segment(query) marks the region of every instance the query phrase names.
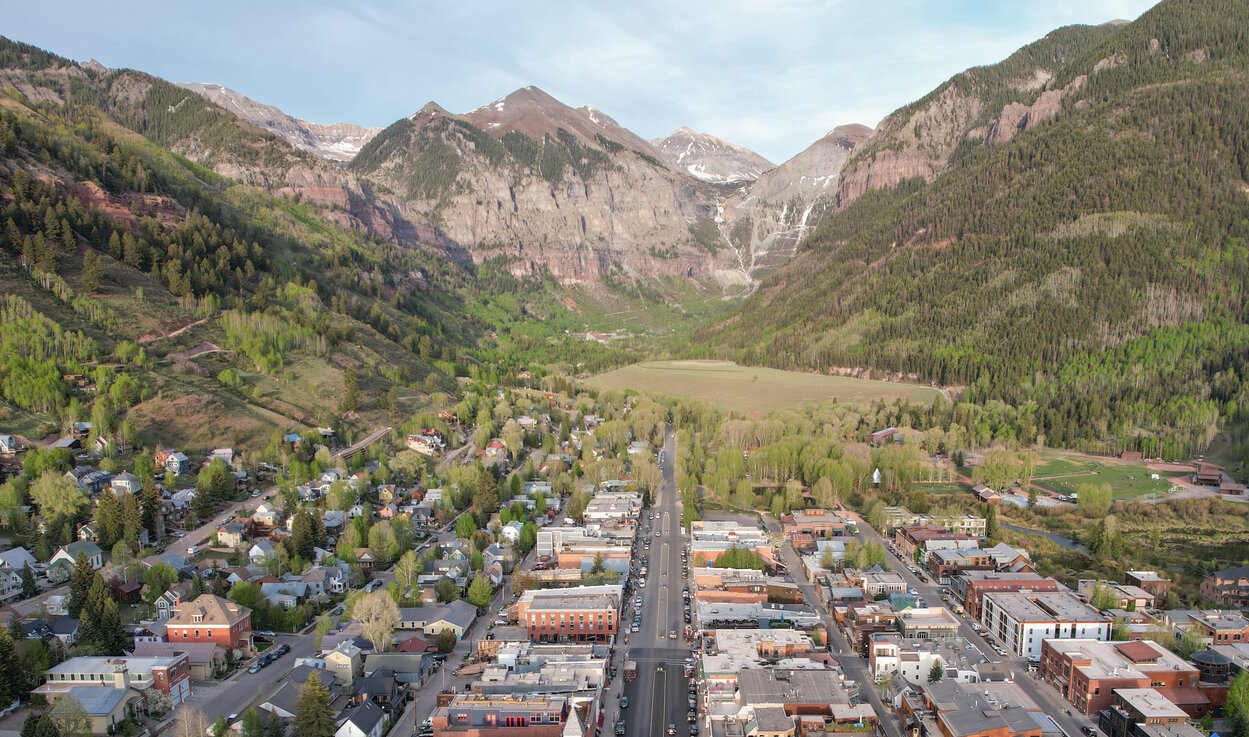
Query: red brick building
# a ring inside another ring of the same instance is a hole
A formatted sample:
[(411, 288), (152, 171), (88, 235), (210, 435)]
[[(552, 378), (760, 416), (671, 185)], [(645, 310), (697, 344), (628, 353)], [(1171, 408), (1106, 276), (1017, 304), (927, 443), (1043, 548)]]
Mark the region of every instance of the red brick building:
[(966, 577), (962, 582), (964, 599), (963, 606), (968, 617), (975, 620), (980, 620), (983, 598), (984, 594), (994, 592), (1057, 592), (1066, 588), (1053, 578), (1043, 578), (1036, 574), (999, 574), (983, 572), (978, 575)]
[(252, 649), (251, 610), (227, 599), (209, 594), (205, 594), (191, 601), (185, 602), (176, 607), (173, 614), (166, 622), (168, 642), (215, 643), (231, 649), (248, 650)]
[(1114, 705), (1114, 689), (1141, 689), (1152, 688), (1185, 710), (1191, 717), (1198, 718), (1210, 709), (1209, 699), (1198, 689), (1199, 669), (1153, 641), (1106, 642), (1087, 639), (1050, 639), (1043, 642), (1040, 671), (1041, 678), (1055, 687), (1081, 714), (1095, 714)]
[(1125, 576), (1125, 584), (1139, 587), (1153, 595), (1156, 601), (1164, 602), (1171, 587), (1171, 580), (1160, 576), (1156, 571), (1149, 571), (1139, 570), (1137, 571), (1126, 571)]
[(524, 615), (524, 622), (531, 641), (538, 642), (604, 642), (617, 633), (618, 623), (617, 601), (615, 596), (604, 594), (591, 594), (539, 598), (529, 605)]
[(455, 694), (447, 706), (438, 706), (432, 715), (431, 722), (434, 737), (562, 737), (570, 712), (568, 700), (563, 696), (500, 696), (494, 697), (469, 694)]

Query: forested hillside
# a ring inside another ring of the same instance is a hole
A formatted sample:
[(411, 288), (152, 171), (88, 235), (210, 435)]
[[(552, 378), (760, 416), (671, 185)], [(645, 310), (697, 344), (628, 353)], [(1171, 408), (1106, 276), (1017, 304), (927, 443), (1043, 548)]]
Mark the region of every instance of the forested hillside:
[[(455, 263), (436, 250), (404, 248), (327, 219), (333, 209), (280, 196), (215, 173), (165, 147), (247, 171), (275, 171), (308, 155), (221, 112), (198, 96), (136, 72), (93, 73), (32, 47), (0, 40), (0, 78), (12, 85), (0, 98), (0, 294), (0, 426), (35, 440), (75, 420), (96, 420), (95, 434), (119, 433), (138, 443), (261, 446), (278, 429), (316, 425), (337, 427), (344, 435), (379, 424), (402, 403), (410, 409), (455, 386), (454, 377), (478, 372), (503, 378), (529, 361), (580, 363), (626, 360), (630, 354), (564, 336), (583, 324), (558, 302), (541, 275), (523, 284), (494, 262), (476, 268)], [(136, 97), (118, 93), (118, 85), (147, 90)], [(29, 70), (42, 70), (34, 85)]]
[(1221, 427), (1246, 420), (1249, 325), (1245, 293), (1249, 272), (1249, 41), (1249, 5), (1232, 1), (1167, 0), (1131, 24), (1114, 29), (1056, 72), (1046, 89), (1061, 90), (1061, 108), (1050, 122), (1019, 128), (1007, 142), (996, 142), (983, 131), (969, 130), (947, 172), (928, 183), (918, 176), (889, 189), (869, 191), (830, 219), (804, 243), (796, 260), (773, 275), (735, 315), (707, 333), (694, 353), (786, 368), (864, 367), (967, 389), (963, 398), (978, 402), (1000, 400), (1022, 408), (1018, 440), (1095, 449), (1138, 449), (1171, 457), (1202, 451)]

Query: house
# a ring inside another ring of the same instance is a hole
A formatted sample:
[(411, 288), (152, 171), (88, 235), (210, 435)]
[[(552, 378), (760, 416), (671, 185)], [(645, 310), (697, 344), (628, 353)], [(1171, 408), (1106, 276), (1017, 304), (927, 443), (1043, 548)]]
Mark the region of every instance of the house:
[(344, 686), (351, 686), (356, 677), (360, 673), (363, 662), (362, 649), (350, 640), (346, 640), (337, 644), (334, 649), (323, 655), (327, 671), (331, 672), (338, 683)]
[(254, 544), (249, 550), (248, 554), (250, 562), (256, 565), (264, 565), (266, 561), (273, 557), (275, 553), (273, 545), (266, 539), (261, 539)]
[(166, 621), (172, 614), (191, 594), (191, 581), (183, 581), (170, 587), (156, 599), (156, 621)]
[(143, 695), (138, 689), (124, 684), (124, 678), (119, 677), (120, 683), (115, 685), (105, 684), (104, 687), (84, 685), (73, 686), (59, 695), (69, 695), (82, 706), (90, 722), (92, 735), (112, 735), (120, 723), (140, 715), (142, 709)]
[(335, 733), (334, 737), (382, 737), (388, 725), (388, 720), (382, 708), (373, 702), (366, 702), (352, 711), (351, 713)]
[(110, 473), (96, 469), (90, 466), (77, 466), (65, 473), (65, 477), (75, 483), (78, 488), (93, 494), (100, 492), (111, 481), (112, 477)]
[(483, 550), (483, 562), (486, 567), (496, 564), (505, 567), (509, 567), (515, 560), (515, 556), (512, 548), (503, 546), (496, 543), (492, 543)]
[(431, 607), (410, 607), (400, 608), (400, 620), (399, 629), (422, 631), (427, 637), (436, 637), (445, 629), (450, 629), (459, 640), (477, 617), (477, 609), (463, 600), (457, 600), (446, 605)]
[(98, 570), (103, 566), (102, 551), (94, 542), (80, 540), (61, 547), (49, 561), (49, 566), (62, 560), (66, 561), (71, 567), (76, 563), (76, 559), (79, 553), (83, 554), (91, 564), (94, 569)]
[(154, 464), (157, 469), (163, 469), (167, 471), (171, 471), (176, 475), (181, 475), (190, 471), (190, 463), (188, 458), (184, 454), (179, 451), (173, 450), (161, 450), (154, 453)]
[(166, 624), (169, 642), (213, 642), (227, 648), (248, 651), (252, 650), (251, 610), (232, 601), (210, 594), (204, 594), (191, 601), (184, 602), (176, 607)]
[(81, 541), (89, 541), (95, 543), (99, 543), (99, 536), (93, 523), (88, 524), (82, 525), (78, 528), (77, 538)]
[(4, 434), (0, 436), (0, 455), (11, 455), (17, 453), (20, 449), (18, 441), (13, 435)]
[(218, 528), (217, 533), (217, 540), (220, 545), (236, 549), (242, 548), (245, 544), (248, 538), (248, 530), (246, 525), (238, 521), (229, 523)]
[(513, 520), (504, 525), (500, 529), (500, 536), (510, 544), (515, 546), (518, 542), (523, 530), (523, 523)]
[(368, 548), (355, 548), (356, 563), (365, 571), (372, 570), (375, 560), (374, 556)]
[(436, 652), (438, 647), (426, 639), (416, 636), (412, 636), (398, 643), (395, 648), (395, 652), (408, 653), (413, 653)]
[(378, 499), (380, 503), (387, 504), (394, 502), (399, 498), (395, 485), (391, 484), (386, 484), (378, 487)]
[(0, 566), (6, 566), (20, 571), (25, 566), (29, 566), (33, 569), (39, 564), (36, 559), (25, 547), (17, 547), (6, 551), (0, 552)]
[(352, 685), (351, 703), (358, 705), (371, 702), (389, 712), (398, 704), (402, 695), (402, 690), (396, 679), (396, 673), (392, 668), (382, 666), (376, 669), (369, 675), (356, 679)]
[(51, 635), (62, 643), (67, 648), (77, 643), (79, 634), (80, 623), (80, 619), (62, 615), (52, 620), (48, 623)]
[(267, 502), (264, 502), (256, 507), (251, 517), (255, 522), (270, 527), (278, 525), (282, 518), (281, 513), (277, 511), (273, 505)]
[(1205, 598), (1215, 602), (1220, 606), (1233, 607), (1249, 607), (1249, 567), (1242, 566), (1218, 570), (1204, 577), (1200, 588), (1201, 595)]
[(398, 509), (394, 503), (389, 503), (382, 507), (378, 512), (378, 518), (389, 520), (394, 518), (398, 513)]
[(142, 489), (141, 481), (138, 477), (126, 470), (112, 478), (110, 485), (114, 492), (121, 493), (138, 494)]
[(9, 601), (17, 597), (22, 593), (22, 582), (21, 571), (7, 566), (0, 566), (0, 600), (5, 601)]

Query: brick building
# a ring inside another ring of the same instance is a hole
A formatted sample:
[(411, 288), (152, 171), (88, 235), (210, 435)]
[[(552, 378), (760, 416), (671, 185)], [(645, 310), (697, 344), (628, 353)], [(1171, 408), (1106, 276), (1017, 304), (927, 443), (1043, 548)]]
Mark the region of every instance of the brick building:
[(227, 599), (210, 594), (204, 594), (193, 600), (179, 604), (166, 622), (167, 638), (169, 642), (187, 642), (196, 643), (213, 642), (227, 648), (242, 650), (252, 650), (251, 610)]
[(535, 642), (605, 642), (617, 633), (619, 599), (607, 594), (592, 594), (542, 598), (532, 602), (525, 615), (525, 624), (531, 640)]
[(978, 620), (980, 616), (982, 599), (985, 593), (992, 592), (1053, 592), (1065, 590), (1065, 586), (1054, 579), (1043, 577), (1035, 573), (1015, 573), (975, 571), (967, 571), (953, 579), (951, 583), (951, 588), (956, 597), (961, 599), (967, 616)]
[(449, 705), (436, 708), (431, 719), (434, 737), (562, 737), (567, 721), (579, 718), (571, 712), (568, 699), (563, 696), (490, 697), (471, 694), (456, 694)]
[(191, 695), (190, 666), (189, 657), (181, 652), (169, 656), (153, 657), (136, 656), (124, 657), (73, 657), (47, 670), (45, 683), (33, 691), (44, 697), (50, 702), (74, 688), (83, 686), (109, 687), (123, 691), (132, 688), (142, 691), (154, 688), (169, 697), (173, 706), (179, 705)]
[(1139, 587), (1153, 595), (1156, 601), (1164, 601), (1171, 588), (1171, 580), (1160, 576), (1156, 571), (1126, 571), (1125, 576), (1125, 584)]
[(1198, 689), (1199, 669), (1153, 641), (1106, 642), (1087, 639), (1050, 639), (1043, 642), (1039, 677), (1058, 689), (1061, 695), (1083, 714), (1094, 714), (1113, 706), (1115, 689), (1138, 689), (1153, 688), (1196, 718), (1208, 711), (1209, 701)]
[(1218, 570), (1208, 575), (1203, 579), (1200, 589), (1203, 597), (1215, 602), (1220, 606), (1231, 606), (1244, 607), (1249, 606), (1249, 568), (1244, 566)]

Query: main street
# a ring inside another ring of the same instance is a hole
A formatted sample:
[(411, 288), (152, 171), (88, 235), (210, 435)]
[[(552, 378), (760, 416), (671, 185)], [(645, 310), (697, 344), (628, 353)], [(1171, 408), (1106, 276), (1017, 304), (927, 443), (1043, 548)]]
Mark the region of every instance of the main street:
[[(636, 590), (642, 598), (642, 613), (639, 631), (630, 634), (624, 658), (638, 663), (637, 679), (624, 683), (624, 694), (632, 705), (618, 712), (626, 723), (626, 737), (658, 737), (664, 734), (669, 724), (676, 725), (678, 734), (688, 734), (688, 679), (683, 674), (683, 661), (691, 654), (682, 636), (684, 631), (682, 591), (685, 585), (680, 556), (685, 544), (681, 523), (681, 506), (675, 480), (675, 435), (670, 432), (665, 440), (661, 465), (663, 481), (640, 525), (635, 558), (642, 552), (644, 529), (651, 543), (647, 587)], [(622, 615), (620, 631), (628, 632), (631, 619)], [(616, 704), (608, 704), (608, 714), (616, 714)], [(623, 609), (627, 613), (634, 609), (631, 599)], [(656, 519), (649, 520), (649, 512), (655, 512)], [(613, 730), (613, 724), (606, 724), (604, 730)], [(670, 637), (675, 631), (677, 639)]]

